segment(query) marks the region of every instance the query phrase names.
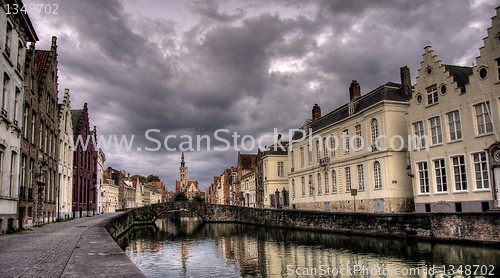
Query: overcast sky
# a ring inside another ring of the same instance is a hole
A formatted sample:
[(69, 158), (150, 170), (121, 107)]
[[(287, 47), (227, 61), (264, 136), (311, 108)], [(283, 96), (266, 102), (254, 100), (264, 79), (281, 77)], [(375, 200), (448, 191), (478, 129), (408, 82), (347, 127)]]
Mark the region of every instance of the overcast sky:
[[(85, 101), (89, 105), (91, 125), (96, 125), (99, 135), (135, 135), (133, 151), (127, 152), (111, 149), (106, 152), (106, 165), (134, 174), (159, 175), (171, 191), (179, 174), (180, 151), (137, 152), (137, 148), (153, 148), (157, 145), (145, 137), (145, 130), (158, 129), (162, 133), (150, 133), (151, 137), (162, 140), (169, 135), (212, 135), (215, 130), (224, 129), (260, 138), (269, 144), (273, 141), (273, 128), (285, 133), (290, 129), (300, 127), (310, 115), (313, 104), (318, 102), (324, 114), (348, 102), (348, 88), (351, 80), (358, 80), (363, 94), (389, 81), (400, 83), (399, 67), (408, 65), (414, 81), (425, 45), (431, 45), (443, 63), (470, 66), (474, 62), (495, 12), (496, 1), (319, 1), (237, 1), (131, 0), (127, 1), (97, 0), (24, 0), (25, 4), (54, 3), (58, 5), (57, 15), (31, 12), (30, 17), (40, 39), (37, 49), (49, 49), (51, 36), (58, 36), (59, 70), (59, 97), (66, 87), (70, 89), (72, 109), (80, 109)], [(236, 165), (236, 150), (226, 152), (206, 151), (185, 153), (190, 178), (199, 180), (201, 189), (208, 187), (214, 175), (220, 175), (225, 168)], [(185, 139), (168, 141), (172, 148)]]

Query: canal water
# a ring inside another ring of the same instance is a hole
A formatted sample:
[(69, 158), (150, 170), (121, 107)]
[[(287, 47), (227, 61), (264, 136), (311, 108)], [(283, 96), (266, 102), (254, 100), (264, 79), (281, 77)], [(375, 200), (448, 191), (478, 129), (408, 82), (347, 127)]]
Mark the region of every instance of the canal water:
[(135, 227), (119, 240), (120, 246), (145, 275), (149, 277), (380, 277), (500, 277), (500, 249), (485, 246), (463, 245), (422, 241), (383, 238), (269, 228), (249, 225), (222, 223), (202, 223), (200, 219), (191, 217), (158, 219), (155, 225)]

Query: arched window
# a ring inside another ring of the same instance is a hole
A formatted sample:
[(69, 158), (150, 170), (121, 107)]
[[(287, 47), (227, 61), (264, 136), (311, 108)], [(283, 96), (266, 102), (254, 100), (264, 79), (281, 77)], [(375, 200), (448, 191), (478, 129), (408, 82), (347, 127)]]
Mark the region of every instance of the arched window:
[(373, 151), (377, 150), (378, 144), (378, 138), (379, 134), (378, 129), (378, 122), (375, 118), (371, 120), (371, 131), (372, 145), (372, 149)]
[(329, 181), (328, 172), (325, 172), (324, 175), (324, 183), (325, 191), (325, 195), (328, 194), (329, 194)]
[(318, 197), (320, 195), (322, 195), (322, 188), (321, 175), (319, 172), (317, 175), (317, 179), (318, 189), (317, 193)]
[(293, 178), (292, 181), (292, 198), (295, 198), (296, 194), (295, 196), (296, 193), (295, 188), (295, 182)]
[(375, 161), (374, 164), (374, 179), (375, 189), (380, 189), (382, 188), (381, 173), (381, 167), (379, 162), (377, 161)]
[(332, 193), (336, 193), (337, 191), (337, 187), (336, 172), (335, 170), (332, 170)]

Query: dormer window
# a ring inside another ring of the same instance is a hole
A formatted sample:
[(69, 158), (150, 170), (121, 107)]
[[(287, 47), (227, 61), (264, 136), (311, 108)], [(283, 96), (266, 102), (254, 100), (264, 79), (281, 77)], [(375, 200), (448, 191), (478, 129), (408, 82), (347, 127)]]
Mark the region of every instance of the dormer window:
[(426, 104), (430, 105), (438, 102), (438, 94), (437, 85), (435, 84), (426, 89), (427, 91), (427, 97), (428, 103)]
[(349, 115), (352, 115), (353, 114), (355, 110), (355, 106), (353, 102), (350, 102), (348, 105), (348, 111)]

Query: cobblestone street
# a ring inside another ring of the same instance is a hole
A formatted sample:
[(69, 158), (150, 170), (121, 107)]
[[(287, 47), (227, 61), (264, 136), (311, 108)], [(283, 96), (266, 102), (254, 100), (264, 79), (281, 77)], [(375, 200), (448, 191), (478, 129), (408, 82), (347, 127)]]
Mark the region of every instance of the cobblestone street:
[(92, 217), (86, 217), (66, 222), (49, 224), (31, 231), (0, 237), (0, 277), (142, 277), (143, 275), (108, 234), (103, 226), (109, 219), (120, 213), (107, 213)]

